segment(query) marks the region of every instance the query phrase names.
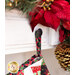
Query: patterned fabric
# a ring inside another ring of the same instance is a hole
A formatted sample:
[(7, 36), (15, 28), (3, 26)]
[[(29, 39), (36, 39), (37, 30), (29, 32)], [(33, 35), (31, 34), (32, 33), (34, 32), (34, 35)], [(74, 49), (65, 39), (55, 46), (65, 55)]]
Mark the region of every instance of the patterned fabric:
[[(32, 67), (34, 69), (35, 68), (36, 69), (36, 73), (35, 74), (33, 69), (33, 73), (34, 73), (34, 75), (50, 75), (49, 71), (48, 70), (46, 66), (43, 58), (41, 54), (41, 35), (40, 35), (40, 32), (41, 30), (35, 32), (35, 38), (36, 38), (36, 48), (37, 48), (37, 54), (36, 55), (34, 55), (32, 57), (22, 64), (21, 64), (17, 73), (9, 73), (5, 75), (24, 75), (24, 70), (29, 66), (41, 60), (41, 59), (43, 59), (43, 62), (41, 63), (41, 65), (40, 65), (41, 67), (39, 67), (39, 68), (38, 67)], [(41, 70), (41, 71), (38, 71), (38, 70)], [(37, 72), (39, 72), (37, 73)], [(39, 32), (39, 33), (38, 33)], [(38, 68), (38, 69), (37, 68)]]
[(40, 56), (42, 57), (38, 57), (37, 55), (36, 55), (32, 56), (32, 57), (22, 64), (21, 64), (17, 73), (9, 73), (6, 75), (20, 75), (18, 74), (23, 75), (25, 74), (20, 74), (20, 71), (22, 73), (24, 69), (25, 69), (29, 66), (37, 62), (44, 57)]
[(41, 56), (41, 40), (42, 30), (40, 28), (39, 30), (35, 32), (35, 37), (36, 45), (37, 55), (40, 56)]
[(22, 70), (18, 72), (17, 75), (24, 75), (24, 70)]
[(41, 66), (41, 75), (50, 75), (50, 74), (44, 61), (44, 58)]
[(31, 67), (32, 71), (33, 71), (34, 75), (41, 75), (41, 66), (33, 66), (35, 67)]
[(50, 75), (49, 71), (48, 70), (46, 65), (45, 64), (44, 60), (43, 59), (41, 66), (35, 66), (31, 67), (32, 71), (33, 71), (34, 75)]

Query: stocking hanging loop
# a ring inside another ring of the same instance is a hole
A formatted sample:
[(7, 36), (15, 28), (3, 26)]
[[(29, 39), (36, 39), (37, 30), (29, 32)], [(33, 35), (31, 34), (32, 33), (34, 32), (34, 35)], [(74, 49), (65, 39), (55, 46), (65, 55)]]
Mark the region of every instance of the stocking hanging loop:
[(35, 31), (35, 37), (36, 43), (37, 55), (40, 56), (41, 54), (41, 41), (42, 29), (37, 29), (39, 30)]

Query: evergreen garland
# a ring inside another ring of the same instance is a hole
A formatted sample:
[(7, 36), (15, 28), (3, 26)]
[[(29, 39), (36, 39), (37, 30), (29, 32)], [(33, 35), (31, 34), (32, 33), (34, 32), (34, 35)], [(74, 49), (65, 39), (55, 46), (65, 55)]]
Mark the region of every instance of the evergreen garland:
[[(36, 1), (38, 0), (5, 0), (5, 8), (11, 9), (16, 8), (22, 11), (23, 13), (27, 13), (32, 10), (33, 6), (34, 8), (35, 6), (40, 0)], [(69, 0), (65, 0), (69, 2), (71, 1)]]
[(5, 8), (11, 9), (16, 8), (22, 11), (23, 11), (24, 14), (26, 12), (27, 13), (32, 10), (32, 8), (36, 5), (37, 1), (35, 0), (5, 0)]

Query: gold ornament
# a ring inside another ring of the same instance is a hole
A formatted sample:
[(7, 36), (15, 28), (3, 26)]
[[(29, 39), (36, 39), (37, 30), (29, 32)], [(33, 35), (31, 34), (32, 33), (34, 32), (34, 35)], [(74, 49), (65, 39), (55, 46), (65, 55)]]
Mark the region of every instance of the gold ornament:
[(55, 53), (57, 60), (58, 58), (59, 64), (60, 64), (63, 69), (64, 67), (64, 70), (68, 70), (69, 72), (70, 68), (70, 45), (68, 44), (63, 43), (59, 44), (56, 48)]
[(55, 1), (53, 0), (46, 0), (47, 3)]
[(12, 7), (12, 2), (10, 2), (6, 5)]
[(55, 0), (50, 0), (53, 2)]
[(51, 1), (52, 0), (47, 0), (45, 1), (49, 3)]
[(50, 6), (49, 8), (48, 6), (48, 10), (51, 10)]
[[(50, 3), (43, 2), (41, 6), (42, 8), (43, 6), (44, 11), (49, 10), (51, 10), (50, 5), (52, 4)], [(50, 1), (51, 0), (49, 0), (49, 1)]]
[(44, 1), (41, 6), (44, 6), (46, 3)]
[(46, 7), (44, 5), (43, 7), (44, 11), (46, 11)]

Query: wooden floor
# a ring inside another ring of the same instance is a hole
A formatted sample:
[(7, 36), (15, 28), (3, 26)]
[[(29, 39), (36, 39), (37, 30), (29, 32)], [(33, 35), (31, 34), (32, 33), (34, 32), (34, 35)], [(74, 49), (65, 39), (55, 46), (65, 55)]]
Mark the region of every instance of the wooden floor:
[[(56, 49), (51, 49), (49, 50), (43, 50), (42, 53), (43, 56), (46, 64), (49, 70), (51, 75), (70, 75), (70, 72), (66, 71), (65, 72), (63, 68), (61, 68), (60, 64), (59, 64), (57, 59), (55, 57), (54, 50)], [(28, 52), (26, 53), (14, 54), (10, 55), (6, 55), (5, 59), (6, 57), (6, 64), (5, 62), (6, 68), (5, 70), (7, 74), (8, 73), (7, 66), (8, 62), (13, 61), (15, 61), (19, 63), (20, 64), (22, 64), (24, 62), (34, 54), (37, 52)]]

